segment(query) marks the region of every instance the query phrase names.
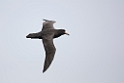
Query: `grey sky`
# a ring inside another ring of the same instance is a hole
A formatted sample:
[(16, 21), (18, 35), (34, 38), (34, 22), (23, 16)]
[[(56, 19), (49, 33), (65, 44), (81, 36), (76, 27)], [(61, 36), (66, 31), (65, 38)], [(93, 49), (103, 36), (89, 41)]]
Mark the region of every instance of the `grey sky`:
[[(124, 83), (124, 41), (124, 0), (48, 0), (0, 0), (0, 83)], [(28, 33), (33, 32), (37, 32), (41, 30), (42, 20), (44, 18), (56, 21), (55, 25), (54, 23), (55, 28), (64, 28), (70, 33), (70, 37), (65, 35), (59, 38), (54, 40), (54, 43), (57, 49), (54, 60), (48, 70), (44, 73), (42, 73), (43, 66), (45, 55), (43, 47), (41, 40), (36, 40), (26, 39), (25, 37)]]

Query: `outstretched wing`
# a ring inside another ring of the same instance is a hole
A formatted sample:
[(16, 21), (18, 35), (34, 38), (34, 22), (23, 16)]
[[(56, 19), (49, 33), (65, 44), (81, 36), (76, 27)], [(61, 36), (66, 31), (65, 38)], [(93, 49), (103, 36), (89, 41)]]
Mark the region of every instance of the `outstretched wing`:
[(42, 39), (45, 51), (46, 56), (45, 59), (43, 72), (45, 72), (49, 67), (52, 62), (53, 59), (55, 54), (56, 49), (53, 43), (53, 39), (43, 39), (43, 41)]
[(55, 21), (43, 19), (45, 22), (43, 22), (42, 32), (44, 30), (50, 29), (54, 29), (53, 25), (55, 22)]

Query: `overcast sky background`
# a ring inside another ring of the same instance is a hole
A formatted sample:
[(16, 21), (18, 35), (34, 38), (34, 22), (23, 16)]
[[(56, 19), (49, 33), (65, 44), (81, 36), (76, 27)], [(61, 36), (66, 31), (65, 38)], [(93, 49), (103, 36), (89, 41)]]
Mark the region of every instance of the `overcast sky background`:
[[(124, 83), (124, 0), (48, 0), (0, 0), (0, 83)], [(43, 17), (44, 18), (56, 21), (55, 25), (54, 23), (55, 28), (62, 28), (67, 30), (71, 34), (68, 36), (64, 35), (53, 41), (57, 50), (53, 61), (51, 65), (48, 70), (44, 73), (42, 73), (43, 66), (45, 57), (45, 54), (41, 40), (36, 40), (26, 39), (26, 34), (33, 32), (37, 32), (41, 30), (42, 22)]]

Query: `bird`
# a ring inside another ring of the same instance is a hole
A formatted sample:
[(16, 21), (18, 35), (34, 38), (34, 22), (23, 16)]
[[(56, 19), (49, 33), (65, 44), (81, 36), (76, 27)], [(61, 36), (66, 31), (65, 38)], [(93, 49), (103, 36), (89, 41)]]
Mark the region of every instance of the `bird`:
[(65, 35), (69, 35), (71, 34), (67, 33), (65, 29), (55, 29), (53, 25), (53, 24), (57, 22), (53, 20), (51, 20), (43, 19), (44, 22), (43, 23), (42, 30), (39, 32), (33, 33), (29, 33), (26, 37), (26, 38), (37, 39), (41, 39), (43, 44), (43, 46), (45, 50), (45, 59), (44, 64), (43, 73), (49, 68), (53, 60), (56, 50), (55, 45), (54, 47), (53, 39), (56, 38), (60, 37), (62, 35), (67, 34)]

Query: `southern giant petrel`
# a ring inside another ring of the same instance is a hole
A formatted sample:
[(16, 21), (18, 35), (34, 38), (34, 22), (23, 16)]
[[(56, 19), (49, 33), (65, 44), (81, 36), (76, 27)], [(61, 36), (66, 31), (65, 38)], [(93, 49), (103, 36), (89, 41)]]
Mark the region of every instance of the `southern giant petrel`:
[(61, 36), (62, 35), (66, 34), (69, 35), (66, 31), (67, 30), (61, 29), (55, 29), (53, 25), (53, 24), (56, 22), (52, 20), (42, 19), (46, 22), (43, 22), (43, 26), (41, 31), (36, 33), (31, 33), (26, 36), (26, 38), (37, 39), (42, 39), (42, 40), (44, 47), (46, 56), (45, 59), (43, 72), (45, 72), (47, 70), (51, 63), (54, 57), (56, 49), (53, 43), (53, 39)]

